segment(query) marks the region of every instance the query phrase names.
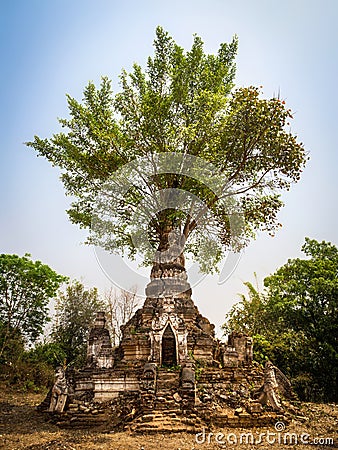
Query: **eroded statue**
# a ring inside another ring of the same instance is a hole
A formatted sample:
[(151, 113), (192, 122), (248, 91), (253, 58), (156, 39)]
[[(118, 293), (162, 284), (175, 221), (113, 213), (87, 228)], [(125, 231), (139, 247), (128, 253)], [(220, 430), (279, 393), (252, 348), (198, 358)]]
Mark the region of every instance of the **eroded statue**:
[(291, 383), (287, 378), (271, 361), (267, 361), (265, 365), (264, 374), (264, 382), (258, 393), (259, 393), (258, 402), (264, 405), (269, 402), (272, 407), (274, 411), (279, 412), (283, 411), (281, 404), (280, 397), (280, 393), (286, 396), (291, 396)]
[(56, 368), (55, 375), (56, 379), (51, 392), (51, 398), (49, 407), (48, 412), (63, 412), (66, 403), (68, 392), (68, 386), (65, 374), (64, 368), (60, 366)]

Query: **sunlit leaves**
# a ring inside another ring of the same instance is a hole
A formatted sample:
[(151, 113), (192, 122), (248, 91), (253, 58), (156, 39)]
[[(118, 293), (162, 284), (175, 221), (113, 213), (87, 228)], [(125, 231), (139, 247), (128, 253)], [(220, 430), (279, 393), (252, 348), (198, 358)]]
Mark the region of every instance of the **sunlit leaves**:
[(14, 335), (22, 336), (28, 340), (33, 341), (42, 333), (44, 325), (48, 320), (48, 306), (49, 300), (55, 296), (57, 290), (61, 284), (66, 278), (56, 273), (48, 266), (38, 261), (33, 262), (28, 254), (22, 257), (16, 255), (0, 254), (0, 326), (2, 329), (0, 352), (0, 356), (8, 338)]

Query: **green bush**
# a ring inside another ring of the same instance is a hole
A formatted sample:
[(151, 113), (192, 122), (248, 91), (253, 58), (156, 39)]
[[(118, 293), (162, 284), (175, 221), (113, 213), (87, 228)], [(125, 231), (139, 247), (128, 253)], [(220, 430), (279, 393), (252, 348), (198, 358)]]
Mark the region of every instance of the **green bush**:
[(6, 364), (1, 367), (1, 376), (6, 385), (10, 386), (23, 391), (37, 392), (41, 390), (44, 390), (52, 385), (54, 378), (54, 368), (50, 365), (44, 362), (29, 362), (20, 360), (12, 364)]
[(63, 365), (66, 358), (66, 353), (62, 347), (59, 343), (52, 342), (50, 343), (46, 343), (38, 344), (36, 347), (25, 353), (25, 361), (33, 363), (38, 363), (43, 362), (50, 366), (54, 368), (58, 366)]

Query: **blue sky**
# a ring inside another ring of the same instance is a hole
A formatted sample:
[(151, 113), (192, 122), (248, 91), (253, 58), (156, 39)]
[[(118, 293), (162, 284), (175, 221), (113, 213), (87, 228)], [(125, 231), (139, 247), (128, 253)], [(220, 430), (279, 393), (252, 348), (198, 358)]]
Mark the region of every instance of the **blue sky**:
[(299, 183), (283, 196), (286, 205), (278, 217), (284, 226), (274, 238), (261, 234), (245, 251), (235, 272), (229, 281), (222, 285), (217, 285), (217, 277), (209, 277), (194, 290), (194, 298), (202, 313), (218, 326), (239, 292), (244, 292), (243, 281), (254, 281), (254, 271), (260, 280), (291, 258), (299, 256), (305, 236), (338, 244), (337, 195), (337, 130), (338, 30), (338, 3), (334, 0), (315, 1), (307, 0), (241, 0), (237, 1), (219, 0), (158, 1), (58, 0), (48, 2), (43, 0), (1, 2), (0, 27), (1, 147), (0, 151), (1, 215), (0, 249), (2, 253), (32, 254), (33, 259), (40, 259), (60, 273), (79, 279), (89, 286), (97, 286), (103, 290), (111, 285), (97, 263), (92, 249), (82, 244), (87, 234), (70, 223), (65, 212), (69, 203), (59, 179), (59, 171), (22, 144), (35, 136), (48, 137), (59, 130), (57, 118), (67, 116), (66, 92), (79, 99), (88, 80), (99, 82), (101, 75), (108, 75), (113, 81), (114, 90), (118, 90), (118, 76), (122, 67), (128, 70), (135, 61), (144, 64), (151, 51), (156, 25), (162, 25), (185, 49), (190, 47), (194, 32), (202, 37), (207, 52), (216, 52), (221, 42), (229, 41), (235, 33), (239, 38), (236, 85), (263, 85), (264, 96), (268, 97), (279, 93), (295, 113), (292, 128), (309, 152), (311, 158)]

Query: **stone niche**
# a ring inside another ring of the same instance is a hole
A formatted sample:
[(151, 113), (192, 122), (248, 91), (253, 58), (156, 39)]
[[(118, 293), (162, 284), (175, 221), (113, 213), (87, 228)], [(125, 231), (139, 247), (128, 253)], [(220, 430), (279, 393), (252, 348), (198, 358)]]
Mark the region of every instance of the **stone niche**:
[(235, 349), (238, 355), (238, 361), (240, 365), (250, 365), (253, 360), (253, 342), (252, 338), (243, 333), (237, 332), (232, 332), (228, 338), (228, 347)]
[(243, 333), (236, 332), (232, 332), (228, 337), (227, 344), (220, 343), (219, 354), (219, 359), (223, 367), (235, 367), (242, 366), (251, 365), (253, 358), (253, 343), (252, 338)]

